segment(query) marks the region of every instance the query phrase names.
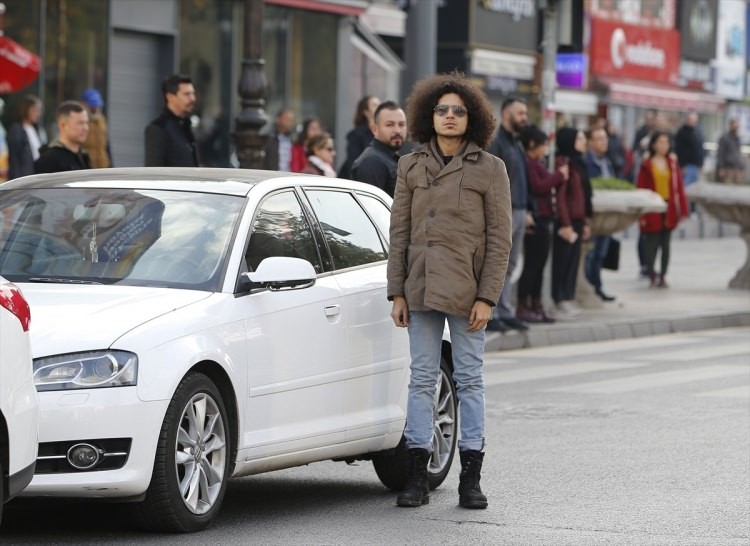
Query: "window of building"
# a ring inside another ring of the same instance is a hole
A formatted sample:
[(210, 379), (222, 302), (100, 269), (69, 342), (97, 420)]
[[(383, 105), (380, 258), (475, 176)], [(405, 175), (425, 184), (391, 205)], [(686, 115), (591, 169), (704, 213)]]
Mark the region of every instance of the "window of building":
[[(282, 107), (289, 107), (295, 112), (298, 123), (308, 117), (319, 117), (328, 131), (334, 131), (336, 114), (336, 59), (338, 32), (338, 16), (306, 10), (298, 10), (266, 5), (264, 12), (263, 54), (266, 61), (265, 72), (269, 87), (266, 109), (271, 120)], [(269, 123), (266, 130), (273, 131), (273, 124)]]

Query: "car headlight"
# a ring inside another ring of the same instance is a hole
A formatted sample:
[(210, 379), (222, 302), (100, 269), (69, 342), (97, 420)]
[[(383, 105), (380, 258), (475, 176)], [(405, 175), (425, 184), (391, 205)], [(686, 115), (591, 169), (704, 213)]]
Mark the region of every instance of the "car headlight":
[(128, 386), (137, 385), (137, 374), (138, 360), (136, 355), (130, 352), (114, 351), (97, 351), (69, 354), (35, 359), (33, 363), (34, 381), (38, 392), (47, 391)]

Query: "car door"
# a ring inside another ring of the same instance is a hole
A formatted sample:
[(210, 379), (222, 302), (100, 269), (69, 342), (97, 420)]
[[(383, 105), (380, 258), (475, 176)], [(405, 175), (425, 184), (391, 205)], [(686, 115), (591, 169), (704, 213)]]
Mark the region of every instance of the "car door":
[(379, 231), (352, 192), (345, 190), (306, 188), (305, 193), (321, 226), (332, 257), (336, 280), (343, 291), (347, 338), (346, 353), (346, 365), (349, 370), (348, 386), (344, 400), (344, 412), (347, 428), (346, 437), (347, 441), (377, 436), (398, 430), (403, 425), (405, 388), (408, 374), (408, 342), (405, 330), (395, 328), (390, 317), (391, 305), (386, 296), (386, 238)]
[(294, 190), (288, 189), (267, 196), (257, 207), (245, 256), (247, 269), (255, 269), (264, 258), (272, 256), (288, 256), (302, 258), (311, 262), (319, 274), (314, 285), (305, 289), (254, 292), (243, 296), (246, 316), (245, 324), (249, 354), (248, 375), (248, 398), (244, 444), (251, 458), (270, 456), (339, 443), (344, 439), (340, 376), (344, 361), (342, 350), (346, 343), (341, 311), (343, 296), (332, 274), (324, 274), (317, 242)]

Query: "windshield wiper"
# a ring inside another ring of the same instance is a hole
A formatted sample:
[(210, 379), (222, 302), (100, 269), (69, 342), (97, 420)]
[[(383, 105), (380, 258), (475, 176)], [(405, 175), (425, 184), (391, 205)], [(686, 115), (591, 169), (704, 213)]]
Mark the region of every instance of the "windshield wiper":
[(100, 285), (104, 283), (95, 281), (83, 279), (55, 278), (49, 277), (30, 277), (27, 282), (34, 283), (51, 283), (74, 284), (93, 284)]

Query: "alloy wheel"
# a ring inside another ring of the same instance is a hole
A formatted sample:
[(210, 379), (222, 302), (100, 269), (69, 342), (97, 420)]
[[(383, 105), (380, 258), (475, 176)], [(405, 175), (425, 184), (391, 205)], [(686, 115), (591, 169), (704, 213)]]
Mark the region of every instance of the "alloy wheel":
[(457, 413), (456, 399), (450, 379), (441, 368), (435, 394), (433, 436), (432, 444), (433, 448), (432, 457), (429, 466), (430, 473), (436, 474), (442, 472), (447, 464), (451, 463), (456, 431)]
[(176, 438), (175, 455), (179, 491), (186, 506), (193, 514), (203, 514), (210, 510), (221, 492), (226, 460), (227, 439), (225, 423), (216, 401), (208, 394), (202, 392), (194, 395), (188, 402), (183, 410)]

